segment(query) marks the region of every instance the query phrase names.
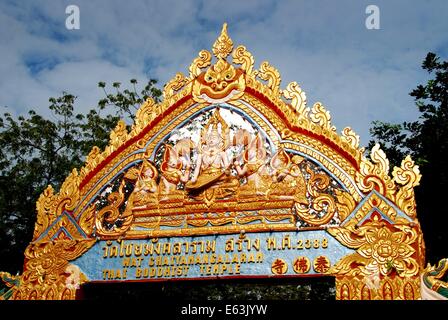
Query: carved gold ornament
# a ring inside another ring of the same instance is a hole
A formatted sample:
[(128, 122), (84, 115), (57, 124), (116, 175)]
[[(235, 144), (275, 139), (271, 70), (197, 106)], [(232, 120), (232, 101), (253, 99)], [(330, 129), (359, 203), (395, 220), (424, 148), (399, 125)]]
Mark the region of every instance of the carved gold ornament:
[(227, 23), (224, 23), (222, 29), (221, 34), (215, 42), (212, 49), (213, 53), (217, 58), (224, 59), (232, 52), (233, 48), (233, 42), (230, 38), (227, 33)]
[(352, 226), (345, 228), (341, 227), (329, 228), (328, 232), (334, 236), (339, 241), (346, 246), (357, 250), (355, 253), (345, 257), (336, 263), (332, 268), (332, 273), (337, 274), (356, 276), (360, 274), (365, 276), (370, 274), (366, 266), (378, 266), (381, 275), (385, 276), (395, 271), (401, 277), (411, 277), (416, 275), (419, 271), (419, 264), (415, 257), (418, 235), (415, 229), (406, 225), (396, 225), (392, 226), (382, 219), (378, 214), (374, 214), (371, 221), (359, 227)]
[(75, 298), (76, 292), (76, 287), (67, 287), (67, 279), (71, 276), (66, 271), (70, 261), (81, 255), (89, 249), (95, 242), (95, 240), (59, 240), (54, 242), (44, 242), (37, 244), (32, 244), (25, 250), (25, 265), (23, 274), (21, 275), (20, 286), (15, 290), (12, 298), (18, 300), (22, 299), (29, 300), (70, 300)]
[(32, 241), (26, 250), (24, 273), (16, 279), (0, 272), (1, 277), (16, 280), (11, 289), (13, 299), (75, 299), (77, 289), (87, 278), (69, 263), (90, 249), (97, 239), (135, 239), (259, 232), (279, 232), (303, 230), (325, 230), (354, 252), (337, 261), (330, 261), (330, 253), (310, 258), (302, 256), (290, 261), (274, 258), (270, 265), (273, 276), (288, 273), (288, 262), (295, 275), (307, 274), (311, 270), (336, 277), (336, 295), (338, 299), (416, 299), (420, 298), (419, 275), (424, 265), (424, 245), (417, 217), (414, 189), (422, 178), (418, 168), (408, 155), (399, 166), (391, 169), (385, 154), (377, 144), (366, 158), (358, 135), (348, 126), (339, 134), (331, 121), (330, 112), (319, 101), (308, 107), (306, 94), (299, 83), (292, 82), (282, 89), (280, 71), (265, 60), (257, 69), (253, 55), (242, 45), (234, 46), (225, 24), (211, 51), (201, 50), (189, 67), (187, 76), (179, 72), (164, 86), (162, 103), (149, 98), (141, 105), (129, 132), (125, 123), (121, 120), (111, 133), (108, 146), (103, 150), (93, 146), (81, 170), (73, 169), (57, 192), (49, 185), (37, 200), (37, 218)]

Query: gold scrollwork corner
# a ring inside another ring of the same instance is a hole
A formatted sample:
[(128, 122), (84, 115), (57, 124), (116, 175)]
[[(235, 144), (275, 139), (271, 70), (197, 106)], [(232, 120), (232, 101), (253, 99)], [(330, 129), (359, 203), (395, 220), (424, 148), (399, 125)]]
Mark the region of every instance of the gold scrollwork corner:
[(79, 222), (79, 224), (81, 228), (88, 236), (92, 235), (95, 223), (95, 214), (96, 210), (95, 205), (90, 205), (81, 215)]
[(163, 91), (163, 95), (164, 99), (166, 99), (174, 95), (175, 92), (178, 91), (186, 85), (190, 80), (185, 77), (183, 73), (180, 72), (176, 74), (174, 78), (167, 82), (165, 86)]
[(299, 116), (299, 117), (308, 118), (309, 113), (310, 109), (306, 105), (307, 101), (305, 92), (301, 88), (297, 82), (292, 82), (287, 85), (286, 89), (281, 92), (286, 99), (291, 100), (291, 106)]
[(103, 154), (102, 153), (99, 147), (95, 146), (93, 146), (92, 150), (91, 150), (86, 159), (85, 165), (81, 168), (80, 173), (82, 176), (86, 176), (90, 171), (94, 170), (99, 163), (104, 160)]
[(63, 210), (67, 210), (71, 211), (74, 210), (78, 202), (80, 196), (79, 191), (80, 177), (76, 168), (74, 168), (70, 174), (63, 183), (60, 190), (58, 194), (59, 198), (56, 203), (57, 203), (57, 215), (61, 214)]
[(128, 137), (128, 133), (127, 131), (125, 122), (123, 120), (119, 120), (115, 128), (111, 131), (110, 136), (110, 140), (109, 144), (106, 148), (105, 153), (109, 154), (116, 150), (126, 141)]
[(340, 222), (344, 221), (353, 211), (355, 208), (357, 203), (355, 201), (351, 195), (347, 192), (339, 190), (335, 190), (336, 196), (336, 200), (337, 198), (336, 204), (338, 212), (338, 215)]
[(240, 45), (233, 51), (232, 55), (233, 59), (233, 63), (236, 64), (241, 65), (241, 68), (245, 71), (247, 75), (251, 76), (253, 75), (254, 59), (254, 58), (251, 53), (247, 51), (245, 46), (241, 45)]
[[(311, 169), (307, 167), (307, 172), (311, 175), (306, 189), (313, 199), (309, 208), (300, 205), (296, 205), (296, 210), (299, 217), (308, 224), (315, 226), (319, 226), (327, 224), (333, 219), (337, 208), (335, 199), (329, 194), (322, 192), (330, 185), (330, 179), (327, 175), (319, 173), (314, 173)], [(315, 213), (325, 212), (321, 217)]]
[(190, 78), (191, 79), (193, 79), (197, 77), (201, 72), (201, 70), (211, 65), (211, 62), (212, 56), (210, 52), (206, 50), (201, 50), (199, 53), (197, 58), (195, 58), (189, 68)]
[(265, 61), (263, 62), (262, 62), (259, 70), (254, 71), (254, 75), (261, 79), (262, 80), (267, 81), (267, 86), (271, 89), (273, 93), (275, 93), (279, 92), (280, 88), (281, 78), (279, 71), (274, 67), (269, 64), (269, 62)]
[(51, 222), (56, 219), (56, 213), (54, 210), (55, 204), (57, 200), (57, 195), (54, 195), (54, 189), (50, 184), (39, 197), (36, 204), (37, 210), (37, 222), (36, 220), (33, 236), (33, 240), (35, 240), (47, 229)]
[(352, 148), (357, 149), (359, 148), (360, 138), (350, 127), (345, 127), (342, 131), (342, 137)]
[(363, 192), (369, 192), (375, 190), (393, 200), (393, 194), (395, 190), (395, 183), (389, 176), (389, 161), (387, 158), (385, 153), (380, 149), (380, 145), (376, 144), (372, 149), (370, 154), (371, 162), (366, 157), (362, 157), (360, 165), (360, 169), (356, 174), (356, 180), (359, 187)]
[(377, 268), (380, 275), (389, 277), (394, 270), (397, 277), (412, 277), (417, 275), (419, 271), (419, 264), (414, 255), (416, 251), (415, 247), (418, 245), (418, 235), (416, 229), (408, 225), (387, 225), (377, 214), (372, 221), (359, 227), (358, 226), (338, 227), (328, 228), (327, 231), (345, 246), (357, 250), (356, 252), (343, 258), (334, 265), (330, 271), (336, 275), (357, 276), (355, 275), (370, 276), (370, 269), (373, 265)]
[(125, 196), (123, 189), (125, 185), (125, 179), (123, 179), (117, 192), (113, 192), (108, 195), (109, 204), (100, 210), (96, 215), (95, 220), (96, 234), (100, 236), (107, 237), (117, 237), (121, 235), (129, 229), (132, 223), (134, 217), (131, 209), (126, 208), (123, 213), (120, 212), (120, 208), (124, 202)]
[(325, 108), (321, 103), (317, 102), (313, 105), (313, 106), (309, 117), (311, 121), (319, 126), (324, 129), (334, 132), (336, 131), (336, 127), (331, 124), (331, 116), (329, 111), (325, 109)]
[(148, 97), (144, 103), (139, 108), (136, 113), (135, 122), (133, 126), (132, 125), (131, 135), (134, 136), (136, 135), (143, 130), (143, 128), (147, 126), (157, 115), (157, 106), (153, 98), (149, 97)]
[(30, 244), (25, 251), (25, 263), (24, 272), (21, 277), (20, 285), (14, 292), (12, 299), (19, 300), (56, 300), (75, 299), (76, 288), (68, 286), (67, 281), (69, 275), (65, 272), (70, 261), (75, 259), (84, 253), (93, 246), (96, 240), (90, 239), (88, 240), (60, 240)]
[(73, 169), (62, 185), (59, 193), (54, 195), (54, 190), (51, 185), (46, 188), (39, 198), (36, 204), (37, 212), (37, 220), (35, 226), (33, 237), (33, 240), (36, 240), (50, 225), (57, 217), (61, 215), (64, 210), (72, 211), (76, 206), (77, 202), (79, 199), (79, 186), (80, 178), (76, 169)]
[(414, 164), (414, 162), (409, 155), (401, 162), (401, 167), (395, 167), (392, 173), (393, 179), (397, 184), (402, 186), (398, 191), (395, 196), (395, 202), (409, 217), (414, 218), (416, 217), (416, 205), (414, 191), (414, 187), (419, 185), (421, 177), (420, 171), (418, 166)]

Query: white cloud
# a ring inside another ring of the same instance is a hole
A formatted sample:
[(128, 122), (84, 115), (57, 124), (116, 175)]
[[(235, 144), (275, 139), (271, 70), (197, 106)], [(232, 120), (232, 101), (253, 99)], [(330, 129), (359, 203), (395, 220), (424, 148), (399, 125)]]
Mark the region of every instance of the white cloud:
[[(307, 94), (309, 105), (317, 101), (322, 102), (330, 111), (339, 131), (345, 126), (351, 126), (360, 134), (362, 143), (367, 143), (369, 138), (368, 129), (372, 120), (397, 121), (414, 119), (417, 114), (409, 91), (428, 77), (420, 68), (421, 62), (427, 52), (438, 50), (446, 55), (448, 46), (445, 34), (448, 23), (445, 17), (448, 7), (448, 3), (442, 0), (411, 4), (405, 1), (374, 1), (381, 11), (381, 30), (367, 31), (364, 26), (366, 1), (226, 1), (127, 1), (79, 1), (0, 3), (0, 106), (7, 105), (20, 114), (32, 107), (44, 113), (48, 105), (48, 97), (58, 95), (64, 90), (77, 95), (79, 110), (84, 111), (96, 104), (102, 93), (96, 86), (98, 81), (120, 81), (124, 83), (135, 77), (142, 83), (149, 77), (158, 79), (161, 86), (179, 71), (187, 73), (189, 64), (201, 49), (210, 49), (224, 21), (229, 22), (229, 32), (235, 44), (243, 44), (254, 54), (257, 66), (264, 60), (270, 61), (282, 74), (283, 86), (292, 81), (298, 81)], [(65, 29), (65, 7), (69, 4), (78, 4), (81, 12), (81, 30), (71, 31)]]
[(96, 106), (96, 102), (100, 99), (104, 98), (104, 93), (97, 86), (98, 82), (108, 79), (112, 79), (125, 85), (129, 84), (129, 80), (135, 78), (140, 84), (147, 80), (143, 74), (137, 74), (126, 68), (116, 66), (106, 61), (96, 60), (89, 60), (91, 61), (73, 62), (62, 63), (53, 69), (41, 73), (37, 78), (40, 83), (45, 83), (47, 87), (51, 91), (60, 93), (68, 88), (68, 91), (78, 97), (76, 104), (77, 108), (76, 112), (86, 112)]

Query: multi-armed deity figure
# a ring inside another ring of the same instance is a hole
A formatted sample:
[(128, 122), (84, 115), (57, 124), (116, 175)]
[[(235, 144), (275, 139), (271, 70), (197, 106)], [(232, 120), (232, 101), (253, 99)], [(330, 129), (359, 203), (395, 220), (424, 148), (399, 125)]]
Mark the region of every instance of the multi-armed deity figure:
[[(277, 199), (292, 200), (299, 205), (308, 206), (306, 183), (299, 165), (305, 159), (296, 155), (291, 157), (283, 148), (279, 149), (274, 155), (270, 156), (265, 143), (265, 139), (261, 133), (253, 134), (244, 129), (238, 130), (234, 136), (234, 145), (245, 145), (244, 149), (237, 157), (237, 161), (231, 162), (226, 151), (230, 146), (230, 128), (221, 116), (219, 108), (216, 108), (208, 122), (202, 129), (200, 140), (197, 146), (188, 138), (181, 139), (173, 146), (165, 143), (163, 158), (160, 167), (160, 178), (158, 184), (158, 171), (149, 161), (145, 161), (140, 168), (135, 188), (130, 198), (130, 202), (135, 209), (149, 208), (163, 201), (188, 199), (202, 201), (209, 205), (216, 200), (242, 196), (250, 198), (258, 196), (262, 196), (268, 199)], [(197, 149), (197, 157), (193, 174), (191, 168), (190, 156), (193, 149)], [(185, 184), (184, 188), (178, 186)], [(137, 175), (136, 169), (132, 170)]]
[(198, 147), (198, 154), (195, 168), (191, 180), (185, 184), (186, 189), (193, 197), (202, 198), (208, 202), (213, 199), (223, 198), (234, 193), (239, 184), (238, 180), (231, 175), (230, 162), (225, 150), (229, 147), (230, 139), (230, 130), (227, 124), (221, 116), (217, 107), (206, 126), (202, 129), (200, 141)]

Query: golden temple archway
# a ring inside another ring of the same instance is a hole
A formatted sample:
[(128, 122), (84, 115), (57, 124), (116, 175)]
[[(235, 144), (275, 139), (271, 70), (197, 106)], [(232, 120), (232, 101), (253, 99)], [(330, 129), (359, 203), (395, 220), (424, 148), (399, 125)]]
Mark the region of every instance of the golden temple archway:
[(179, 73), (165, 85), (161, 104), (148, 99), (136, 113), (135, 121), (129, 133), (123, 121), (110, 133), (110, 144), (103, 150), (93, 148), (81, 169), (71, 171), (58, 193), (50, 185), (37, 201), (37, 218), (33, 240), (26, 249), (23, 275), (14, 277), (13, 299), (74, 299), (80, 283), (93, 282), (215, 279), (219, 280), (258, 277), (288, 277), (331, 276), (336, 278), (336, 298), (343, 300), (368, 299), (420, 299), (420, 276), (424, 269), (424, 243), (417, 215), (413, 188), (418, 185), (421, 175), (410, 157), (404, 158), (400, 167), (390, 168), (386, 155), (377, 144), (371, 151), (369, 160), (359, 145), (359, 137), (348, 126), (339, 134), (331, 123), (330, 114), (320, 102), (308, 107), (305, 93), (295, 81), (282, 90), (279, 71), (266, 61), (255, 70), (254, 56), (242, 45), (235, 47), (224, 26), (211, 51), (202, 50), (189, 67), (187, 75)]

